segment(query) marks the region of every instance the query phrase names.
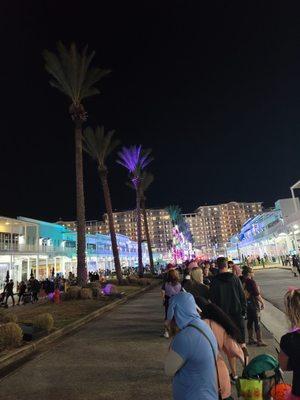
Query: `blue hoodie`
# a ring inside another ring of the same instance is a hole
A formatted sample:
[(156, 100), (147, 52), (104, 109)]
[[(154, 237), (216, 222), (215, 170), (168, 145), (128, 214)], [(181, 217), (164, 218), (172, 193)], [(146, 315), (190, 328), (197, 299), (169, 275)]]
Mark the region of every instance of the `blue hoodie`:
[(178, 370), (173, 379), (173, 396), (174, 400), (218, 400), (216, 371), (214, 357), (210, 344), (203, 334), (196, 329), (187, 325), (192, 324), (200, 328), (209, 338), (214, 348), (216, 356), (218, 351), (217, 344), (214, 334), (206, 323), (202, 321), (197, 311), (195, 301), (193, 297), (190, 293), (181, 292), (170, 299), (168, 313), (168, 321), (174, 317), (177, 325), (181, 331), (175, 337), (171, 346), (172, 350), (178, 354), (184, 361), (183, 366)]

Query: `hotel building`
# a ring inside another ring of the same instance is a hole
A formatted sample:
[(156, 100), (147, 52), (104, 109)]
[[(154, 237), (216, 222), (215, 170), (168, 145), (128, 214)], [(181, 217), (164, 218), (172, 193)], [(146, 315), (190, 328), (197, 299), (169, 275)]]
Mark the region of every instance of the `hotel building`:
[[(170, 246), (170, 241), (172, 241), (172, 225), (170, 217), (168, 213), (165, 209), (146, 209), (149, 232), (153, 251), (157, 253), (162, 257), (168, 253)], [(132, 241), (137, 241), (136, 222), (136, 215), (135, 210), (127, 210), (129, 211), (114, 212), (113, 215), (116, 233), (129, 237)], [(108, 235), (109, 231), (108, 219), (107, 214), (103, 214), (103, 221), (91, 220), (93, 221), (86, 221), (86, 232), (94, 234), (97, 233)], [(57, 223), (62, 225), (74, 231), (76, 230), (76, 221), (58, 221)], [(146, 242), (145, 228), (144, 230), (143, 215), (142, 217), (142, 240)]]
[(194, 213), (186, 214), (183, 215), (186, 221), (189, 225), (194, 239), (194, 247), (200, 250), (205, 256), (212, 257), (226, 253), (226, 243), (229, 241), (230, 237), (239, 232), (245, 221), (262, 212), (262, 203), (260, 202), (243, 203), (239, 202), (231, 202), (229, 203), (207, 206), (207, 205), (198, 207)]

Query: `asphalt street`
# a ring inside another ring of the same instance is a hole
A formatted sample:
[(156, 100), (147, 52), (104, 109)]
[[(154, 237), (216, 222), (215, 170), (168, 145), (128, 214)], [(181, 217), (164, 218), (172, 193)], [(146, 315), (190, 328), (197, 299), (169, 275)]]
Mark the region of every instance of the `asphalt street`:
[(255, 272), (255, 279), (261, 288), (262, 296), (276, 307), (284, 312), (284, 296), (286, 292), (290, 286), (300, 287), (300, 277), (294, 278), (291, 270), (289, 270), (278, 268), (273, 268), (271, 269), (261, 270)]

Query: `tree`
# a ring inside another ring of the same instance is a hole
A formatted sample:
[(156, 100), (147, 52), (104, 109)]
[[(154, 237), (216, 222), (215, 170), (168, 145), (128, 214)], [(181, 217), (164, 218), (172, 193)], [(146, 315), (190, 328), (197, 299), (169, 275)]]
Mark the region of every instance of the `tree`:
[(110, 193), (107, 176), (108, 176), (108, 171), (106, 161), (109, 156), (112, 152), (119, 144), (119, 140), (113, 139), (114, 131), (110, 131), (105, 134), (103, 125), (102, 127), (97, 126), (94, 131), (90, 126), (84, 130), (83, 139), (83, 149), (97, 162), (99, 175), (102, 185), (106, 209), (108, 217), (112, 248), (114, 259), (114, 263), (118, 281), (121, 282), (122, 278), (122, 275), (120, 262), (116, 234), (114, 224), (112, 206)]
[[(146, 237), (149, 257), (150, 265), (151, 272), (154, 273), (155, 272), (154, 267), (153, 256), (150, 237), (149, 230), (147, 215), (145, 203), (146, 202), (146, 198), (145, 193), (153, 181), (154, 179), (154, 175), (148, 172), (144, 171), (143, 172), (141, 176), (140, 191), (141, 204), (141, 208), (143, 216), (145, 233)], [(129, 186), (134, 189), (136, 188), (130, 183)]]
[(145, 203), (146, 202), (146, 198), (145, 193), (153, 181), (155, 177), (150, 173), (145, 171), (142, 173), (140, 189), (141, 191), (141, 205), (144, 223), (144, 227), (146, 236), (148, 250), (150, 265), (151, 272), (154, 274), (155, 270), (154, 269), (153, 255), (152, 251), (151, 242), (149, 231), (147, 215)]
[(140, 204), (141, 206), (141, 189), (140, 191), (142, 173), (145, 168), (152, 160), (150, 156), (151, 150), (142, 151), (142, 146), (137, 146), (135, 145), (128, 148), (124, 147), (119, 153), (118, 151), (119, 159), (117, 162), (126, 168), (129, 172), (131, 182), (135, 189), (136, 193), (136, 212), (137, 230), (138, 252), (138, 266), (139, 276), (143, 277), (142, 247), (141, 215)]
[(68, 50), (60, 41), (57, 46), (57, 54), (44, 49), (43, 55), (45, 62), (45, 68), (52, 77), (50, 84), (68, 97), (71, 103), (69, 108), (69, 112), (75, 127), (75, 147), (76, 181), (76, 200), (77, 222), (77, 269), (78, 283), (81, 285), (85, 284), (87, 279), (86, 260), (85, 219), (85, 207), (83, 177), (82, 142), (82, 126), (87, 118), (87, 114), (83, 105), (83, 100), (100, 92), (95, 86), (109, 71), (104, 69), (91, 67), (92, 58), (94, 58), (95, 52), (88, 53), (88, 48), (86, 45), (80, 52), (73, 42)]
[(173, 227), (181, 222), (182, 218), (181, 209), (179, 206), (175, 205), (171, 205), (167, 207), (166, 210), (169, 214)]

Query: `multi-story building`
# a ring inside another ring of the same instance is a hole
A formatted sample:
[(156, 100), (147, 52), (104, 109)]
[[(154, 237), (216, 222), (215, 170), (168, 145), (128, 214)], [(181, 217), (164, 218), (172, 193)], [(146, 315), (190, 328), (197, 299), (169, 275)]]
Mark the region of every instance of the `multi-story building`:
[(184, 215), (185, 220), (189, 223), (194, 240), (194, 246), (199, 249), (205, 254), (210, 256), (214, 256), (221, 253), (225, 253), (225, 245), (233, 235), (239, 232), (244, 222), (262, 212), (262, 202), (243, 203), (235, 202), (230, 202), (230, 203), (198, 207), (194, 213)]
[[(164, 209), (146, 209), (149, 232), (153, 251), (162, 255), (168, 252), (172, 238), (172, 223), (168, 212)], [(135, 210), (129, 210), (127, 211), (113, 212), (114, 224), (116, 233), (127, 236), (133, 241), (137, 241), (136, 222), (136, 214)], [(98, 233), (105, 234), (109, 234), (109, 227), (107, 214), (103, 214), (103, 221), (91, 220), (93, 221), (86, 221), (86, 232), (93, 234)], [(66, 227), (66, 228), (76, 231), (76, 221), (58, 221), (57, 223)], [(146, 240), (145, 230), (142, 215), (142, 241)]]
[(243, 257), (247, 257), (251, 261), (268, 256), (268, 262), (276, 262), (281, 263), (283, 258), (289, 255), (299, 254), (300, 250), (300, 205), (299, 198), (294, 197), (292, 198), (278, 200), (273, 208), (263, 212), (256, 216), (245, 222), (240, 231), (230, 239), (228, 246), (228, 255), (232, 258), (242, 260)]
[[(262, 203), (258, 202), (247, 203), (231, 202), (230, 203), (198, 207), (195, 212), (183, 215), (190, 227), (194, 240), (194, 247), (200, 250), (204, 255), (211, 256), (215, 256), (221, 253), (225, 253), (225, 245), (233, 235), (237, 233), (241, 228), (245, 221), (262, 212)], [(170, 248), (170, 243), (172, 243), (172, 223), (167, 209), (146, 209), (150, 237), (153, 249), (157, 253), (163, 255), (168, 255)], [(116, 233), (127, 236), (133, 241), (137, 241), (136, 222), (136, 214), (135, 210), (113, 212), (114, 224)], [(92, 220), (86, 222), (86, 232), (92, 234), (98, 233), (108, 235), (109, 231), (108, 219), (107, 214), (104, 214), (103, 221)], [(60, 221), (57, 223), (63, 225), (68, 229), (76, 231), (76, 222), (72, 221)], [(142, 240), (146, 240), (145, 230), (142, 216)]]
[[(76, 274), (77, 262), (77, 237), (76, 233), (71, 225), (67, 228), (61, 224), (55, 224), (23, 217), (19, 217), (15, 219), (0, 216), (0, 290), (3, 285), (7, 272), (12, 279), (16, 282), (29, 279), (31, 272), (39, 279), (47, 278), (53, 273), (60, 273), (66, 276), (71, 272)], [(86, 255), (87, 267), (89, 271), (96, 271), (99, 269), (114, 269), (114, 261), (112, 251), (110, 235), (96, 234), (86, 234)], [(125, 236), (117, 234), (117, 242), (119, 250), (120, 261), (122, 266), (133, 266), (137, 265), (137, 243)], [(145, 244), (142, 247), (144, 263), (149, 263), (148, 256)]]

